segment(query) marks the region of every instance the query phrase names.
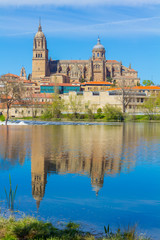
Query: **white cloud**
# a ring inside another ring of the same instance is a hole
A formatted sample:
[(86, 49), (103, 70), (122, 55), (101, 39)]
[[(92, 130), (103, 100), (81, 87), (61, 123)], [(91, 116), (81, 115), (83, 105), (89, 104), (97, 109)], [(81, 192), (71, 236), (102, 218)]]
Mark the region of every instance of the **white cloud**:
[[(96, 36), (100, 33), (100, 36), (117, 37), (128, 37), (148, 35), (160, 35), (160, 17), (158, 16), (147, 17), (143, 16), (139, 17), (127, 16), (118, 16), (118, 18), (112, 17), (108, 17), (102, 16), (100, 21), (95, 17), (89, 15), (87, 19), (80, 18), (77, 15), (73, 17), (73, 19), (67, 16), (64, 17), (63, 12), (57, 12), (59, 13), (54, 12), (54, 14), (47, 15), (47, 18), (42, 19), (42, 26), (43, 30), (47, 37), (52, 36), (64, 36), (75, 37), (80, 35), (83, 36)], [(16, 17), (15, 15), (11, 16), (6, 15), (4, 16), (0, 16), (0, 36), (14, 37), (19, 36), (26, 36), (33, 37), (37, 30), (38, 26), (38, 18), (36, 17), (38, 14), (37, 12), (34, 17), (31, 11), (28, 15), (28, 13), (24, 16), (16, 13)], [(63, 16), (63, 17), (59, 18), (59, 16)]]
[[(138, 18), (130, 19), (126, 20), (114, 21), (113, 20), (101, 23), (78, 23), (63, 21), (46, 20), (44, 25), (42, 23), (44, 33), (48, 36), (49, 35), (53, 35), (57, 36), (67, 34), (70, 36), (83, 35), (83, 36), (100, 34), (102, 36), (119, 36), (117, 37), (126, 36), (131, 36), (138, 35), (138, 36), (146, 34), (149, 35), (154, 35), (152, 34), (160, 35), (160, 17), (151, 17), (149, 18)], [(38, 23), (34, 25), (32, 19), (27, 20), (22, 18), (18, 19), (7, 19), (0, 17), (1, 22), (0, 26), (1, 36), (17, 36), (30, 35), (34, 36), (37, 30)], [(5, 29), (3, 26), (3, 22), (5, 22)], [(19, 22), (22, 24), (17, 24)], [(11, 22), (13, 23), (11, 26)]]
[(9, 6), (7, 5), (14, 6), (33, 5), (45, 5), (62, 6), (85, 6), (89, 5), (90, 6), (105, 5), (109, 5), (114, 6), (112, 5), (123, 6), (131, 6), (150, 5), (160, 5), (160, 0), (79, 0), (81, 1), (73, 0), (57, 0), (59, 1), (53, 0), (12, 0), (0, 0), (0, 6)]

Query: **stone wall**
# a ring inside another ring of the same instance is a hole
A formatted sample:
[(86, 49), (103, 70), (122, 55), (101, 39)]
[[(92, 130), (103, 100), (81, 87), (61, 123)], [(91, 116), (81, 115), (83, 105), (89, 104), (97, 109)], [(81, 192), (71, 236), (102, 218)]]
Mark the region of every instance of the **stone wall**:
[[(118, 107), (122, 109), (122, 101), (121, 96), (114, 95), (110, 95), (108, 91), (94, 92), (86, 91), (79, 95), (78, 93), (74, 92), (68, 92), (70, 93), (60, 95), (60, 96), (62, 100), (63, 98), (65, 105), (71, 106), (70, 105), (71, 100), (75, 102), (79, 106), (80, 112), (84, 112), (86, 111), (88, 107), (92, 109), (93, 112), (96, 112), (98, 108), (103, 108), (107, 104), (109, 104), (115, 107)], [(52, 98), (47, 99), (43, 99), (43, 97), (40, 99), (39, 97), (39, 105), (36, 100), (34, 105), (33, 107), (27, 106), (23, 106), (17, 105), (13, 106), (10, 110), (10, 117), (16, 118), (31, 117), (33, 116), (33, 114), (37, 116), (41, 116), (44, 112), (47, 103), (49, 105), (53, 101)], [(142, 112), (141, 108), (140, 107), (143, 103), (147, 96), (142, 95), (144, 96), (138, 95), (140, 96), (135, 96), (130, 102), (128, 106), (127, 111), (129, 113)], [(6, 115), (6, 109), (0, 109), (0, 112), (3, 112), (4, 115)], [(72, 112), (71, 107), (68, 112)], [(42, 103), (46, 103), (45, 105)]]

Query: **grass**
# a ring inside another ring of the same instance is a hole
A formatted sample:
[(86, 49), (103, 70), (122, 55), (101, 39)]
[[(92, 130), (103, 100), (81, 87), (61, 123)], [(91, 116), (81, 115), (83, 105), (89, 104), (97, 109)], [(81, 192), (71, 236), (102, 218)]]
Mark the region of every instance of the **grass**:
[(111, 231), (107, 229), (105, 229), (105, 236), (103, 237), (97, 238), (93, 235), (89, 233), (82, 232), (79, 225), (75, 223), (71, 222), (70, 222), (66, 225), (64, 229), (59, 229), (54, 227), (51, 223), (40, 221), (36, 219), (31, 217), (27, 217), (16, 221), (14, 217), (9, 217), (11, 218), (7, 219), (1, 217), (0, 220), (0, 239), (5, 240), (23, 240), (21, 239), (30, 240), (96, 240), (94, 239), (102, 240), (148, 240), (150, 239), (142, 236), (137, 236), (135, 232), (135, 230), (130, 230), (123, 232), (121, 232), (119, 228), (116, 233), (109, 232)]
[(16, 186), (15, 191), (12, 189), (11, 177), (9, 173), (9, 179), (10, 187), (9, 192), (8, 194), (6, 188), (4, 188), (6, 196), (6, 198), (9, 210), (13, 211), (14, 210), (14, 206), (15, 198), (17, 190), (18, 185)]
[(99, 114), (96, 113), (91, 116), (91, 117), (87, 114), (78, 114), (76, 118), (75, 118), (73, 114), (61, 114), (61, 117), (59, 118), (48, 118), (43, 116), (34, 118), (31, 117), (15, 118), (12, 120), (25, 120), (46, 121), (71, 121), (76, 122), (74, 121), (85, 122), (123, 122), (160, 122), (160, 115), (153, 115), (152, 118), (154, 119), (150, 119), (148, 115), (135, 115), (125, 114), (124, 117), (124, 121), (123, 119), (109, 118), (111, 119), (106, 118), (106, 117), (103, 113)]
[(134, 122), (132, 121), (137, 122), (153, 122), (151, 121), (155, 122), (159, 122), (160, 120), (160, 115), (156, 114), (158, 115), (152, 115), (152, 119), (150, 119), (149, 115), (126, 115), (125, 120), (127, 122)]

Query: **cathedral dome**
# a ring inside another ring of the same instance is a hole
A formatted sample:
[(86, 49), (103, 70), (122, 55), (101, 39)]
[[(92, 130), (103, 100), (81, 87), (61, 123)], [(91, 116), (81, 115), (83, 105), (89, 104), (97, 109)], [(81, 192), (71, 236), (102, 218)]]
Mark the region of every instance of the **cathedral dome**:
[(93, 47), (93, 50), (105, 50), (104, 46), (101, 44), (100, 39), (98, 36), (97, 44)]
[(45, 37), (44, 32), (43, 34), (41, 24), (39, 24), (38, 31), (35, 36), (35, 38), (41, 38)]
[(43, 32), (37, 32), (35, 36), (37, 38), (41, 38), (45, 37), (45, 36)]

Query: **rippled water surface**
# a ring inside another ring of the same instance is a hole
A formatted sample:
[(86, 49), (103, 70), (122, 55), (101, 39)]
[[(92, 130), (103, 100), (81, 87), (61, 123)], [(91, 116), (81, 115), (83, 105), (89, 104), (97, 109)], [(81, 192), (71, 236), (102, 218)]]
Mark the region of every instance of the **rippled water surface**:
[(9, 188), (9, 173), (11, 176), (13, 188), (18, 184), (18, 188), (16, 196), (15, 208), (22, 213), (36, 216), (41, 219), (51, 221), (55, 224), (67, 222), (70, 220), (78, 222), (87, 230), (99, 232), (103, 232), (103, 227), (109, 224), (113, 230), (119, 227), (125, 228), (137, 224), (138, 231), (146, 233), (153, 236), (153, 239), (160, 239), (160, 123), (126, 123), (128, 124), (90, 125), (48, 125), (44, 126), (40, 125), (20, 125), (0, 126), (0, 206), (3, 215), (7, 214), (6, 208), (4, 187)]

